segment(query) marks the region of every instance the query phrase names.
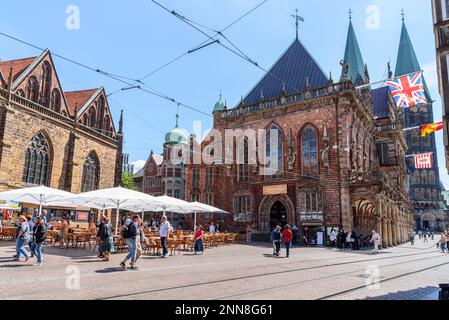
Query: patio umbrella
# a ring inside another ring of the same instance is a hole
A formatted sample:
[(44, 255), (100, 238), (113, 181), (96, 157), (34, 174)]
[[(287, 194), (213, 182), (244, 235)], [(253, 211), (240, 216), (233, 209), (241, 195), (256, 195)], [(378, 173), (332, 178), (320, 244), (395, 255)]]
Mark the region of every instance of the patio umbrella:
[(51, 188), (41, 185), (41, 186), (25, 188), (16, 189), (3, 192), (0, 192), (0, 200), (12, 200), (22, 202), (35, 204), (39, 205), (39, 215), (43, 214), (42, 213), (42, 205), (48, 205), (51, 201), (63, 199), (75, 196), (75, 194), (57, 189)]
[(136, 191), (120, 187), (110, 188), (92, 191), (79, 194), (71, 198), (65, 199), (64, 202), (87, 207), (99, 207), (103, 209), (115, 208), (117, 210), (115, 228), (115, 235), (118, 235), (119, 213), (120, 209), (126, 209), (124, 204), (132, 206), (155, 205), (158, 203), (155, 197)]
[(199, 208), (194, 210), (194, 232), (196, 232), (196, 219), (197, 213), (202, 213), (200, 212), (207, 213), (228, 213), (228, 212), (218, 208), (202, 203), (198, 202), (191, 202), (190, 205), (194, 208)]

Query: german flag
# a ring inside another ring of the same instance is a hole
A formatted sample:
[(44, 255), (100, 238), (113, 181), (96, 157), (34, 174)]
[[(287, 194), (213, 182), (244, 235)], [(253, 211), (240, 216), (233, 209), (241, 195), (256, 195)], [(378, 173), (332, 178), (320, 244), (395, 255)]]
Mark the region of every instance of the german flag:
[(421, 128), (421, 133), (422, 137), (426, 137), (427, 135), (443, 129), (443, 122), (437, 122), (439, 123), (435, 123), (423, 125), (419, 128)]

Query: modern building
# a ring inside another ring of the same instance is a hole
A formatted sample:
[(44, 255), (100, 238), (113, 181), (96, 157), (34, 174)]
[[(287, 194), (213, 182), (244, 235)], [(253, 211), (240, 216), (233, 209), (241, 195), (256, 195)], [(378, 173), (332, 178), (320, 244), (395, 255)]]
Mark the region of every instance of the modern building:
[[(406, 139), (408, 148), (407, 153), (409, 155), (427, 153), (433, 153), (433, 169), (415, 169), (413, 157), (407, 157), (407, 166), (410, 186), (409, 193), (413, 203), (415, 214), (415, 227), (418, 229), (428, 229), (439, 228), (437, 221), (443, 219), (444, 221), (444, 205), (441, 193), (442, 192), (439, 174), (438, 162), (435, 135), (433, 134), (423, 138), (419, 129), (406, 131)], [(405, 23), (405, 19), (403, 18), (400, 40), (395, 72), (396, 77), (408, 74), (422, 70), (417, 57)], [(425, 73), (424, 76), (424, 84), (426, 97), (429, 103), (421, 105), (404, 110), (404, 128), (411, 128), (434, 122), (432, 97), (425, 81)]]
[[(235, 108), (228, 108), (221, 99), (215, 106), (213, 111), (215, 131), (201, 142), (202, 151), (207, 150), (219, 160), (218, 154), (226, 155), (225, 144), (218, 145), (214, 143), (218, 131), (222, 137), (226, 136), (225, 130), (234, 129), (232, 152), (240, 155), (240, 162), (216, 161), (213, 165), (197, 164), (191, 161), (186, 166), (185, 182), (186, 188), (186, 200), (197, 200), (210, 203), (232, 213), (231, 218), (236, 229), (242, 228), (249, 223), (258, 233), (267, 234), (277, 224), (296, 225), (311, 243), (322, 243), (332, 228), (351, 230), (368, 235), (374, 228), (381, 234), (384, 247), (406, 242), (408, 233), (413, 227), (413, 208), (408, 193), (408, 183), (405, 159), (407, 147), (399, 114), (387, 88), (371, 89), (368, 68), (363, 59), (352, 22), (350, 20), (342, 68), (341, 78), (336, 82), (326, 74), (297, 37), (268, 71)], [(269, 138), (262, 147), (264, 151), (253, 163), (250, 152), (256, 144), (255, 138), (245, 133), (248, 129), (273, 131), (277, 133), (278, 143), (272, 146)], [(275, 172), (267, 172), (266, 167), (274, 159), (278, 159)], [(198, 223), (209, 223), (208, 219), (200, 215)]]
[(125, 173), (133, 174), (134, 172), (134, 165), (129, 163), (129, 155), (128, 153), (124, 153), (123, 155), (122, 172)]
[(432, 0), (433, 17), (437, 60), (437, 66), (439, 81), (439, 90), (443, 103), (442, 110), (444, 126), (444, 139), (445, 149), (446, 167), (449, 173), (449, 0)]

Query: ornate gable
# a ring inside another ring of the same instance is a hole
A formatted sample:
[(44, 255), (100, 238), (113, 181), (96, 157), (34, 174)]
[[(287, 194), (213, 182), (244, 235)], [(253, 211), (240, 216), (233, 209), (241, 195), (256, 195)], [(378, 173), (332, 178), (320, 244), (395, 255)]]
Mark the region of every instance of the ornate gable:
[[(69, 116), (68, 106), (50, 51), (47, 49), (38, 57), (9, 61), (5, 64), (4, 68), (13, 68), (13, 78), (12, 91), (36, 103), (48, 108), (65, 116)], [(2, 70), (4, 77), (5, 75), (5, 70)]]
[(71, 92), (67, 93), (70, 103), (69, 108), (74, 115), (76, 106), (77, 104), (77, 112), (76, 116), (78, 123), (99, 131), (108, 136), (115, 136), (116, 132), (105, 91), (103, 87), (102, 88)]

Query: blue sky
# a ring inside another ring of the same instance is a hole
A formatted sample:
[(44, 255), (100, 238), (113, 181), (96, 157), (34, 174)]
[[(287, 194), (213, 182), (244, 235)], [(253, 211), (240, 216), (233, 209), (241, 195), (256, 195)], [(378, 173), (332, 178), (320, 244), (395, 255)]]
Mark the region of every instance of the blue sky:
[[(435, 54), (430, 1), (420, 0), (314, 0), (270, 0), (224, 33), (250, 57), (267, 69), (289, 45), (295, 37), (294, 19), (290, 16), (297, 7), (306, 21), (300, 25), (300, 39), (326, 72), (332, 71), (335, 80), (340, 73), (339, 62), (343, 56), (348, 24), (348, 9), (353, 10), (353, 22), (365, 62), (368, 64), (372, 81), (383, 79), (388, 59), (395, 66), (401, 27), (401, 8), (405, 10), (408, 29), (434, 99), (434, 115), (436, 120), (441, 120), (441, 106), (435, 67)], [(139, 78), (195, 46), (206, 39), (204, 35), (189, 27), (148, 0), (119, 1), (103, 0), (56, 0), (34, 1), (16, 0), (3, 3), (0, 13), (0, 31), (7, 33), (104, 71), (134, 79)], [(149, 86), (188, 105), (210, 113), (221, 91), (230, 106), (234, 106), (264, 73), (259, 69), (217, 45), (213, 45), (189, 55), (144, 80)], [(112, 95), (109, 103), (117, 124), (120, 109), (124, 108), (125, 126), (125, 152), (130, 153), (131, 162), (146, 159), (150, 151), (161, 152), (165, 133), (175, 126), (176, 105), (137, 90), (128, 90)], [(221, 29), (261, 2), (260, 0), (158, 0), (163, 4), (189, 18), (213, 29)], [(104, 86), (108, 93), (124, 87), (120, 83), (62, 60), (55, 58), (59, 76), (65, 91)], [(0, 58), (5, 60), (37, 55), (40, 51), (0, 36)], [(204, 131), (212, 126), (212, 118), (180, 107), (180, 126), (190, 131), (195, 120), (200, 120)], [(72, 30), (66, 27), (66, 10), (69, 5), (76, 5), (80, 11), (80, 28)], [(442, 181), (449, 189), (449, 177), (445, 171), (442, 133), (437, 133), (438, 156)], [(372, 22), (372, 9), (378, 10), (380, 20)]]

